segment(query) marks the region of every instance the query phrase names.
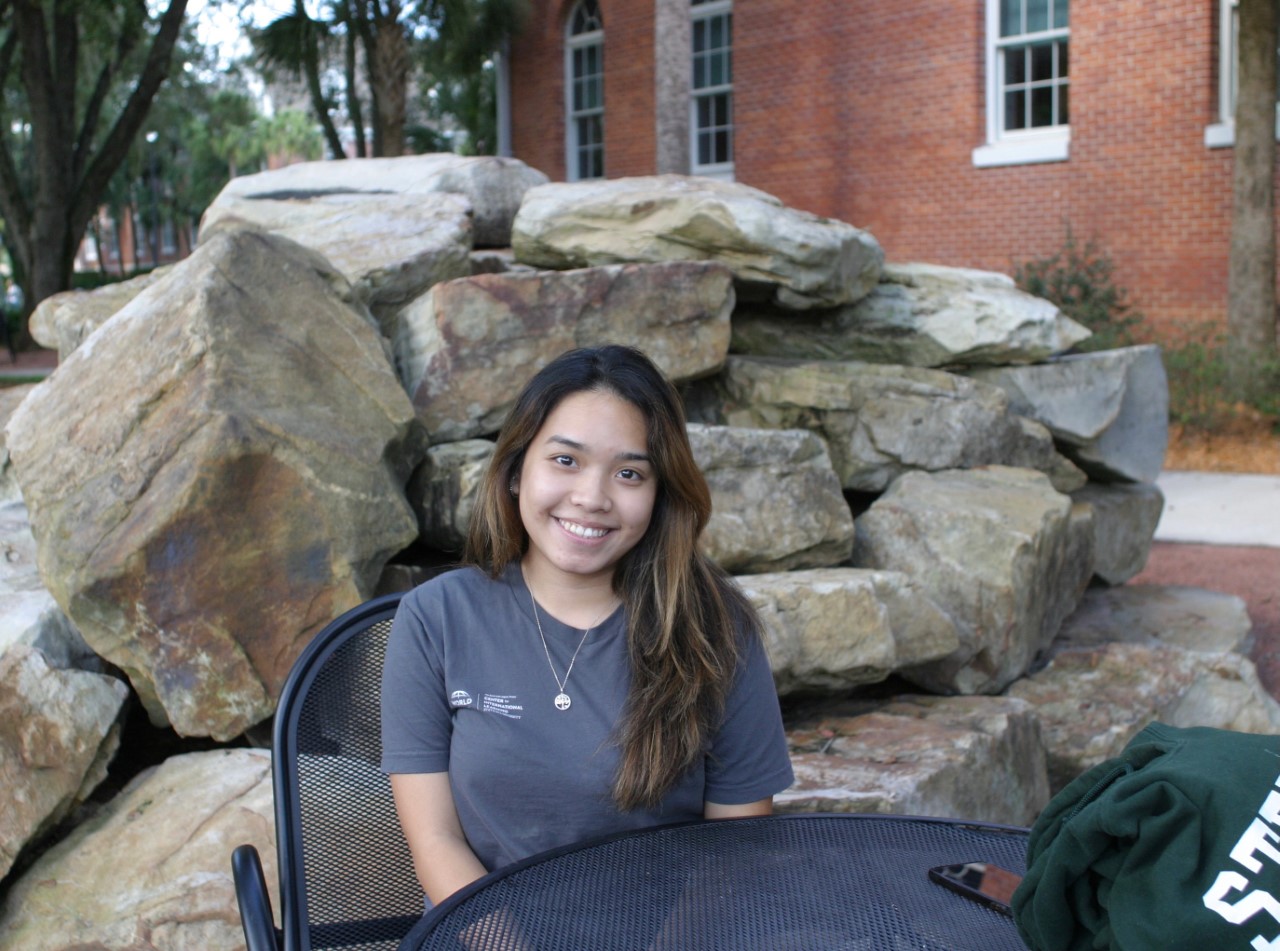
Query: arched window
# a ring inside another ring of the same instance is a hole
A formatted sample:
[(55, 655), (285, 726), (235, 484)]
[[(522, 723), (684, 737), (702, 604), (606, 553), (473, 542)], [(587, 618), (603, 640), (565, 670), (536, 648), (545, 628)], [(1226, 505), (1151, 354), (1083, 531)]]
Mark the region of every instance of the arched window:
[(692, 171), (696, 174), (727, 178), (733, 178), (732, 12), (732, 0), (691, 0), (692, 32), (692, 102), (691, 131)]
[(566, 55), (567, 176), (569, 180), (602, 178), (604, 174), (604, 73), (603, 68), (604, 34), (597, 0), (580, 0), (567, 22)]

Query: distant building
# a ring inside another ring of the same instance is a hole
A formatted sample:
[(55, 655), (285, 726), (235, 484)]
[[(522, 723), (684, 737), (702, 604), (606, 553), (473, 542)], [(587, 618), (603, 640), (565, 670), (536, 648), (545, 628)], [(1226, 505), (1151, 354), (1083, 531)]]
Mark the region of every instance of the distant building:
[(96, 271), (118, 276), (132, 275), (137, 271), (175, 262), (189, 255), (194, 247), (194, 222), (176, 222), (166, 216), (155, 229), (150, 228), (139, 209), (126, 206), (118, 219), (104, 205), (92, 220), (80, 245), (75, 260), (75, 271)]
[[(972, 0), (950, 3), (895, 0), (691, 0), (687, 22), (671, 29), (669, 0), (531, 0), (532, 16), (509, 50), (512, 154), (557, 179), (643, 175), (672, 169), (669, 127), (687, 129), (684, 171), (730, 178), (763, 189), (792, 205), (865, 227), (881, 241), (891, 261), (919, 260), (1009, 272), (1014, 263), (1058, 251), (1069, 226), (1079, 239), (1096, 238), (1117, 265), (1117, 278), (1148, 318), (1166, 324), (1224, 319), (1231, 198), (1235, 0), (1076, 0)], [(673, 75), (684, 84), (682, 97), (669, 95)], [(670, 67), (684, 56), (688, 78)]]

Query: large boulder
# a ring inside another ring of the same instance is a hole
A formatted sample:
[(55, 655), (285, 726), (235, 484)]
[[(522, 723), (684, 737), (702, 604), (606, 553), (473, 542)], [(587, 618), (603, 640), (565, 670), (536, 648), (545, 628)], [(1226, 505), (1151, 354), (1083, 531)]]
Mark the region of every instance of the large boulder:
[(870, 234), (851, 225), (787, 207), (771, 195), (745, 185), (699, 177), (666, 175), (543, 185), (528, 191), (513, 225), (512, 245), (518, 260), (539, 267), (563, 269), (614, 263), (713, 260), (728, 265), (738, 283), (739, 298), (766, 300), (791, 309), (835, 306), (859, 300), (876, 285), (883, 260), (882, 249)]
[(420, 529), (419, 540), (425, 544), (446, 552), (459, 552), (463, 547), (481, 482), (494, 452), (494, 442), (482, 439), (471, 439), (431, 446), (423, 463), (413, 475), (407, 488), (408, 499), (418, 515)]
[(23, 402), (7, 424), (8, 447), (30, 510), (44, 582), (95, 651), (126, 672), (155, 723), (169, 722), (180, 734), (228, 740), (271, 714), (278, 691), (294, 659), (319, 627), (369, 596), (387, 559), (415, 539), (417, 526), (402, 489), (424, 448), (419, 426), (370, 317), (352, 306), (349, 284), (318, 256), (283, 238), (239, 230), (216, 237), (109, 320)]
[(5, 808), (0, 809), (0, 880), (8, 873), (21, 849), (67, 816), (106, 776), (106, 770), (119, 745), (118, 719), (128, 693), (126, 685), (115, 678), (85, 671), (52, 669), (41, 651), (25, 646), (11, 646), (0, 654), (0, 788), (4, 789)]
[(1164, 495), (1155, 483), (1090, 483), (1071, 493), (1073, 501), (1090, 504), (1094, 511), (1095, 576), (1105, 584), (1114, 585), (1122, 584), (1140, 573), (1147, 563), (1152, 543), (1164, 506)]
[(954, 623), (932, 602), (919, 584), (900, 572), (831, 568), (737, 576), (737, 581), (761, 617), (775, 682), (779, 695), (843, 692), (858, 686), (881, 682), (902, 668), (946, 657), (960, 646)]
[(945, 659), (902, 671), (904, 677), (929, 690), (942, 693), (997, 693), (1025, 672), (1052, 642), (1065, 618), (1075, 610), (1093, 572), (1092, 511), (1054, 490), (1045, 475), (1027, 470), (991, 466), (985, 470), (904, 474), (858, 518), (854, 562), (857, 566), (904, 572), (911, 577), (955, 622), (961, 646)]
[(3, 435), (3, 428), (12, 414), (38, 384), (28, 383), (7, 387), (0, 387), (0, 504), (15, 502), (21, 502), (21, 490), (17, 482)]
[(511, 224), (527, 189), (548, 182), (548, 176), (513, 158), (437, 153), (389, 158), (375, 158), (297, 163), (267, 172), (232, 178), (210, 207), (216, 209), (235, 199), (305, 199), (327, 195), (394, 196), (400, 208), (414, 204), (421, 195), (454, 194), (464, 198), (471, 211), (475, 245), (483, 247), (505, 247), (511, 244)]
[(1162, 467), (1168, 443), (1168, 384), (1159, 346), (1143, 345), (1112, 350), (1063, 356), (1042, 364), (1020, 367), (986, 368), (972, 371), (971, 376), (998, 386), (1007, 393), (1014, 411), (1043, 423), (1053, 434), (1065, 454), (1098, 482), (1154, 482)]
[(241, 844), (255, 845), (261, 855), (273, 906), (279, 908), (275, 854), (270, 753), (261, 750), (231, 749), (177, 756), (138, 776), (99, 812), (38, 859), (12, 887), (0, 917), (0, 948), (30, 951), (240, 951), (245, 947), (231, 872), (230, 853)]
[(884, 265), (878, 287), (857, 303), (830, 310), (799, 313), (745, 306), (734, 315), (731, 350), (736, 353), (811, 359), (851, 360), (928, 367), (962, 364), (995, 365), (1032, 363), (1066, 351), (1091, 335), (1087, 329), (1068, 318), (1052, 303), (1019, 290), (1008, 276), (997, 273), (915, 263)]
[(1233, 595), (1186, 586), (1144, 584), (1113, 587), (1092, 587), (1086, 591), (1077, 608), (1063, 623), (1054, 647), (1094, 647), (1116, 642), (1171, 646), (1211, 653), (1246, 652), (1252, 625), (1244, 600)]
[(889, 703), (846, 711), (836, 704), (828, 713), (794, 724), (788, 731), (796, 782), (774, 800), (779, 812), (839, 812), (923, 815), (1029, 826), (1049, 801), (1045, 748), (1036, 712), (1030, 704), (1002, 697), (901, 697)]
[(799, 430), (755, 430), (690, 424), (687, 429), (695, 458), (712, 492), (713, 512), (702, 538), (703, 550), (725, 570), (742, 574), (831, 566), (847, 562), (853, 550), (854, 521), (823, 441), (813, 433)]
[(1259, 682), (1254, 664), (1240, 654), (1188, 650), (1174, 646), (1119, 642), (1092, 646), (1065, 646), (1056, 648), (1047, 667), (1011, 685), (1007, 695), (1029, 702), (1037, 711), (1044, 729), (1051, 786), (1055, 792), (1089, 768), (1119, 754), (1132, 737), (1154, 720), (1178, 727), (1205, 726), (1251, 733), (1280, 734), (1280, 707)]
[(28, 326), (34, 340), (44, 348), (57, 350), (60, 360), (64, 359), (86, 338), (103, 323), (144, 290), (165, 276), (172, 268), (165, 266), (127, 280), (109, 284), (90, 290), (71, 290), (52, 295), (39, 302), (29, 319)]
[(14, 644), (38, 649), (52, 668), (61, 669), (73, 668), (101, 672), (104, 668), (100, 658), (92, 651), (43, 583), (39, 575), (37, 546), (25, 504), (20, 501), (0, 505), (0, 658)]
[(720, 266), (699, 261), (658, 265), (618, 265), (558, 273), (519, 272), (481, 275), (440, 284), (400, 313), (395, 341), (399, 373), (434, 443), (456, 441), (497, 431), (529, 376), (568, 349), (612, 343), (641, 347), (668, 376), (679, 382), (712, 373), (722, 365), (728, 348), (733, 294), (729, 272)]
[(1065, 491), (1081, 486), (1086, 478), (1055, 451), (1051, 437), (1044, 427), (1010, 413), (1008, 401), (999, 389), (939, 370), (845, 361), (813, 361), (730, 356), (722, 373), (689, 388), (690, 417), (705, 422), (757, 428), (810, 429), (824, 437), (845, 490), (880, 493), (901, 473), (917, 470), (932, 471), (1000, 464), (1051, 472), (1056, 486)]
[(462, 196), (441, 193), (414, 196), (411, 201), (400, 195), (339, 190), (310, 192), (278, 191), (222, 197), (204, 213), (200, 235), (201, 244), (222, 232), (250, 227), (280, 235), (321, 253), (349, 281), (360, 298), (383, 323), (386, 334), (393, 332), (395, 312), (436, 283), (470, 274), (471, 225), (469, 205)]

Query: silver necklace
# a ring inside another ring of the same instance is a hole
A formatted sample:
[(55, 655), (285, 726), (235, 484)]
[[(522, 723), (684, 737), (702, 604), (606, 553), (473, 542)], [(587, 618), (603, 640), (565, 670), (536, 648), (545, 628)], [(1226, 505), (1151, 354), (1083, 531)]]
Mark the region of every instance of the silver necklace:
[(574, 663), (588, 636), (605, 614), (600, 615), (584, 633), (577, 648), (572, 656), (563, 680), (559, 677), (551, 658), (548, 646), (540, 622), (536, 601), (530, 588), (531, 601), (535, 621), (544, 649), (548, 663), (559, 690), (554, 700), (556, 709), (562, 711), (569, 710), (572, 700), (564, 690), (571, 673)]

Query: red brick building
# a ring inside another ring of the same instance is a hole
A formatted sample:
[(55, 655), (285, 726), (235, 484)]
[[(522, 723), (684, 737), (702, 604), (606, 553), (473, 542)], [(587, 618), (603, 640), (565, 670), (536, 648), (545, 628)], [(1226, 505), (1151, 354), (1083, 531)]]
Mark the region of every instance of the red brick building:
[[(683, 30), (655, 29), (655, 16), (670, 16), (670, 0), (532, 0), (533, 13), (510, 53), (512, 154), (557, 179), (640, 175), (691, 167), (763, 189), (790, 204), (871, 230), (893, 261), (917, 260), (1010, 272), (1013, 263), (1059, 250), (1068, 225), (1080, 239), (1095, 237), (1117, 266), (1117, 278), (1149, 320), (1164, 324), (1224, 320), (1231, 196), (1234, 0), (1008, 0), (912, 3), (901, 0), (693, 0)], [(674, 117), (668, 87), (672, 38), (691, 63)], [(662, 122), (683, 122), (691, 157), (673, 162), (661, 144)]]

